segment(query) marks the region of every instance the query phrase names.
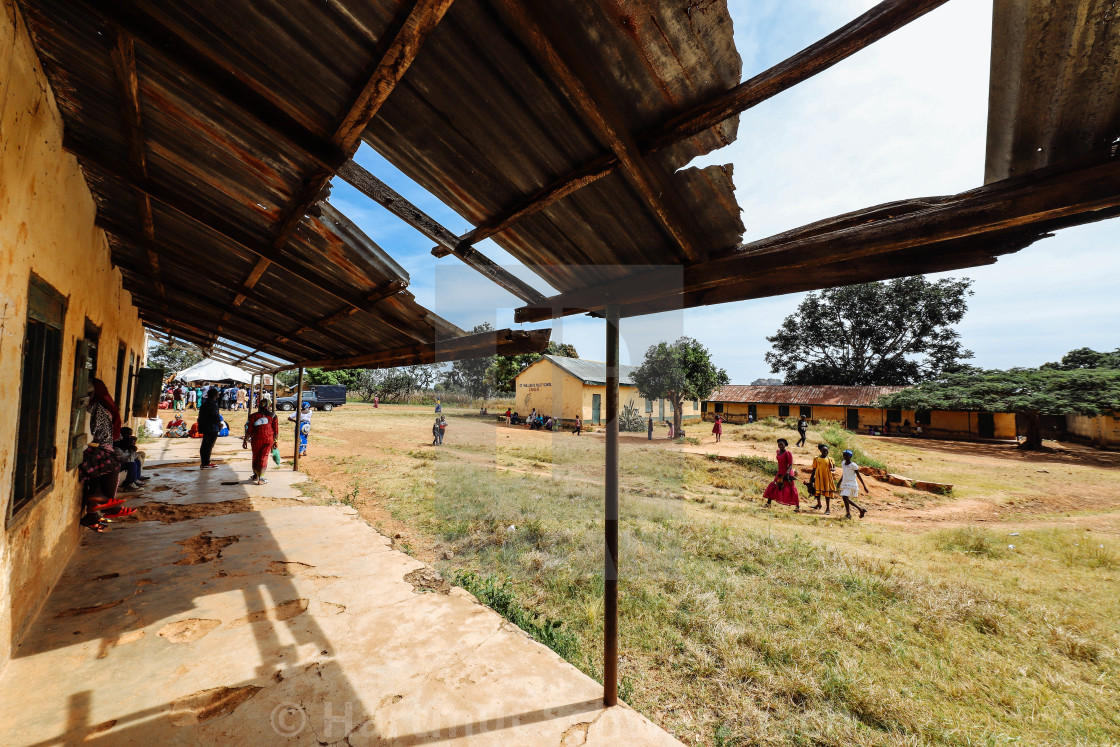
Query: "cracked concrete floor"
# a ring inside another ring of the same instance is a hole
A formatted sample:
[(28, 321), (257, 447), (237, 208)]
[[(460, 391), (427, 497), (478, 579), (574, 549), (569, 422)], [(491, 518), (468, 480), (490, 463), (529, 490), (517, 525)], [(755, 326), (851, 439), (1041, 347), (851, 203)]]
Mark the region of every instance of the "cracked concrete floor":
[(222, 468), (204, 472), (197, 470), (197, 441), (166, 441), (148, 448), (150, 484), (127, 504), (146, 507), (139, 521), (117, 524), (103, 536), (88, 532), (0, 680), (0, 731), (4, 745), (98, 744), (102, 745), (319, 744), (380, 745), (675, 745), (676, 740), (629, 707), (602, 708), (599, 685), (457, 587), (430, 592), (417, 572), (424, 564), (400, 552), (348, 507), (308, 505), (291, 485), (305, 478), (288, 467), (270, 470), (268, 486), (248, 485), (249, 462), (232, 439), (222, 439), (216, 452)]

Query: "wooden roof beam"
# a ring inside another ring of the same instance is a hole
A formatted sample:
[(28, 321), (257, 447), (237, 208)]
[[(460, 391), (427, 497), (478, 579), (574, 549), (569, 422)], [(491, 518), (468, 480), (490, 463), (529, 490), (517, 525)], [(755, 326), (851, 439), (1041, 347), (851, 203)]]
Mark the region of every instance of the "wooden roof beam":
[[(152, 181), (131, 173), (127, 167), (122, 167), (90, 147), (64, 135), (63, 148), (78, 157), (86, 167), (90, 167), (127, 185), (139, 189), (149, 196), (227, 240), (248, 253), (267, 260), (305, 283), (342, 303), (352, 307), (355, 312), (364, 310), (364, 299), (355, 300), (347, 297), (347, 291), (331, 287), (323, 281), (309, 275), (305, 269), (289, 264), (274, 247), (260, 242), (240, 229), (206, 213), (202, 208), (188, 203), (178, 194)], [(386, 320), (381, 320), (382, 324), (416, 340), (425, 339), (427, 332), (400, 328)]]
[(331, 369), (348, 368), (383, 368), (484, 357), (496, 354), (511, 355), (542, 352), (547, 345), (552, 331), (548, 328), (535, 330), (514, 330), (506, 329), (473, 334), (447, 340), (437, 341), (402, 347), (372, 354), (343, 358), (303, 361), (279, 370), (288, 370), (300, 367), (315, 367)]
[(469, 247), (460, 249), (456, 236), (371, 173), (350, 159), (339, 169), (338, 176), (426, 236), (442, 246), (502, 288), (524, 301), (534, 303), (543, 300), (544, 296), (520, 279), (477, 251)]
[[(397, 32), (385, 47), (372, 72), (364, 81), (331, 137), (331, 145), (348, 158), (358, 149), (362, 134), (409, 67), (425, 41), (441, 20), (454, 0), (415, 0), (396, 24)], [(309, 208), (319, 199), (323, 189), (335, 174), (336, 168), (321, 168), (312, 174), (299, 194), (291, 203), (284, 218), (279, 221), (273, 236), (273, 246), (281, 246), (293, 232)]]
[(347, 157), (295, 115), (277, 104), (266, 94), (241, 78), (236, 70), (215, 59), (205, 51), (192, 47), (180, 36), (153, 18), (143, 10), (143, 5), (130, 0), (103, 2), (92, 0), (74, 0), (74, 2), (109, 26), (115, 27), (143, 44), (148, 52), (161, 58), (188, 77), (201, 96), (219, 100), (223, 104), (244, 113), (272, 137), (289, 144), (322, 167), (337, 168)]
[[(668, 119), (637, 138), (638, 149), (644, 155), (648, 155), (719, 124), (829, 68), (947, 2), (949, 0), (885, 0), (837, 31), (776, 65), (727, 91)], [(621, 163), (615, 155), (604, 155), (562, 176), (459, 237), (458, 247), (465, 248), (507, 229), (523, 218), (541, 211), (565, 197), (614, 172)], [(442, 257), (452, 253), (442, 245), (432, 249), (433, 256)]]
[[(135, 60), (134, 42), (125, 32), (117, 31), (110, 50), (110, 55), (118, 91), (119, 103), (119, 117), (129, 148), (129, 159), (133, 168), (144, 177), (148, 176), (143, 134), (143, 120), (139, 98), (139, 80)], [(154, 225), (150, 197), (139, 190), (134, 190), (142, 230), (148, 238), (154, 238)], [(163, 308), (166, 313), (166, 290), (161, 277), (158, 255), (149, 250), (147, 254), (152, 282), (163, 301)]]
[[(771, 282), (779, 273), (787, 277), (828, 265), (871, 259), (893, 252), (978, 236), (1006, 237), (1009, 233), (1034, 229), (1038, 235), (1054, 228), (1100, 221), (1120, 212), (1120, 158), (1090, 159), (1034, 172), (1029, 176), (998, 182), (956, 195), (896, 202), (846, 214), (751, 243), (721, 257), (671, 270), (660, 270), (555, 296), (539, 307), (524, 306), (514, 312), (517, 322), (532, 322), (604, 308), (608, 300), (630, 307), (663, 299), (734, 285), (743, 287), (752, 282)], [(789, 291), (776, 289), (774, 293), (792, 292), (796, 287), (792, 280)], [(718, 302), (737, 300), (731, 293)], [(932, 253), (928, 260), (935, 267), (937, 257)], [(673, 308), (683, 308), (683, 299)]]
[(682, 206), (670, 180), (655, 166), (646, 161), (636, 142), (627, 131), (621, 113), (617, 112), (608, 93), (599, 89), (593, 71), (586, 67), (580, 54), (560, 38), (553, 40), (538, 20), (541, 9), (530, 10), (521, 0), (500, 0), (496, 4), (509, 24), (528, 47), (547, 74), (560, 89), (589, 128), (617, 158), (628, 180), (668, 235), (674, 240), (684, 257), (693, 262), (701, 260), (701, 253), (694, 239), (695, 232), (682, 226), (690, 224), (690, 213)]

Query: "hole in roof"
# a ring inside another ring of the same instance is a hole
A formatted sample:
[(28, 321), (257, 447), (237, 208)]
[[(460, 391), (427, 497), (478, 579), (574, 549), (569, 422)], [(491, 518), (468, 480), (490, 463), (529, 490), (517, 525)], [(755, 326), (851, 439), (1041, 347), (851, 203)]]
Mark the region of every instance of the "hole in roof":
[[(457, 259), (450, 257), (439, 259), (430, 255), (435, 242), (339, 177), (331, 181), (331, 204), (342, 212), (407, 271), (411, 279), (410, 290), (421, 304), (458, 325), (473, 326), (478, 321), (453, 312), (454, 307), (447, 303), (439, 303), (438, 299), (447, 297), (452, 282), (501, 305), (522, 305), (520, 300)], [(355, 155), (354, 160), (452, 233), (461, 235), (473, 228), (469, 222), (394, 166), (364, 142)], [(491, 241), (487, 240), (478, 245), (480, 252), (546, 296), (557, 292), (528, 268)], [(493, 293), (481, 290), (486, 286), (492, 287)], [(450, 268), (457, 270), (448, 274)]]

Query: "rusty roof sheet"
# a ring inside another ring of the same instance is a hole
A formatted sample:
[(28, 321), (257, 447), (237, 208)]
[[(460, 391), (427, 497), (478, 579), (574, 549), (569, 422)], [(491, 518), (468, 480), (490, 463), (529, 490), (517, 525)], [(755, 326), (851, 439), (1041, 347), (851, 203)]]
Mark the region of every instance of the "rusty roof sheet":
[(1114, 2), (1103, 0), (1065, 0), (1061, 2), (1022, 2), (1018, 0), (995, 0), (986, 167), (986, 182), (1022, 175), (1049, 165), (1115, 149), (1120, 133), (1120, 15)]
[(904, 390), (907, 386), (845, 386), (791, 385), (730, 385), (719, 388), (707, 401), (731, 403), (778, 404), (859, 407), (870, 407), (881, 397)]
[[(483, 223), (554, 180), (600, 156), (611, 155), (505, 19), (489, 0), (458, 0), (364, 135), (365, 140), (398, 168), (473, 224)], [(580, 52), (594, 84), (611, 100), (629, 134), (641, 133), (680, 111), (736, 85), (741, 77), (741, 65), (725, 0), (684, 5), (653, 0), (577, 0), (567, 3), (533, 3), (533, 10), (552, 38), (565, 39)], [(680, 265), (682, 253), (620, 169), (493, 236), (494, 241), (560, 291), (630, 275), (653, 265)], [(692, 159), (735, 140), (738, 116), (646, 158), (679, 197), (682, 210), (673, 216), (706, 253), (737, 247), (744, 232), (730, 167), (682, 168)]]

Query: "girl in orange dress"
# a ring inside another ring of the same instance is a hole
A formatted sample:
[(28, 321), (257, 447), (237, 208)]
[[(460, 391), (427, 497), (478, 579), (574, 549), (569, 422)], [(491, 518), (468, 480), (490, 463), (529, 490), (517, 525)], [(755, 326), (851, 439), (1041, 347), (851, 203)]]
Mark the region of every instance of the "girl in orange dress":
[(829, 456), (829, 447), (825, 444), (819, 444), (820, 456), (814, 459), (812, 466), (811, 488), (817, 502), (813, 509), (821, 509), (821, 497), (825, 500), (825, 514), (830, 514), (830, 501), (838, 495), (834, 475), (835, 463)]

